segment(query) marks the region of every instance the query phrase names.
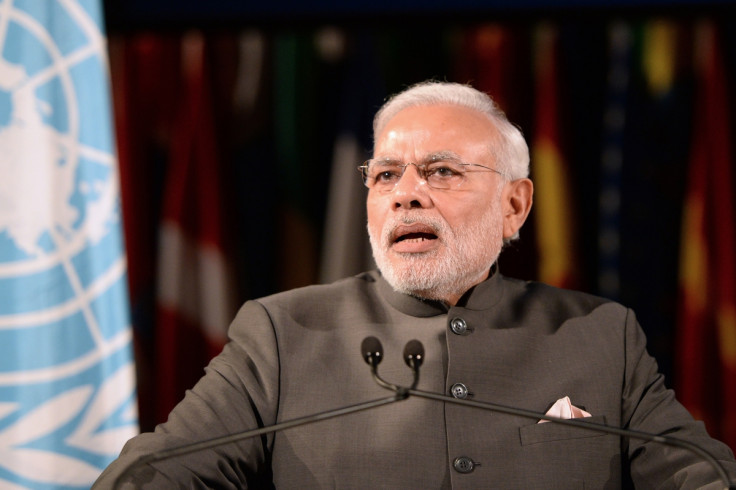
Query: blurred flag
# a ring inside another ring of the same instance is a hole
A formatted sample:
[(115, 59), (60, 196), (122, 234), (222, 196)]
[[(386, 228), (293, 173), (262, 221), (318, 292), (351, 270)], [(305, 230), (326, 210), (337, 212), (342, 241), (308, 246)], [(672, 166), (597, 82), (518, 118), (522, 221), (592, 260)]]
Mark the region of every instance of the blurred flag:
[(608, 84), (606, 88), (606, 102), (603, 131), (603, 144), (599, 178), (600, 192), (598, 207), (598, 293), (609, 298), (616, 299), (620, 296), (621, 210), (624, 152), (624, 136), (627, 120), (627, 99), (629, 95), (630, 62), (632, 54), (633, 34), (631, 26), (621, 21), (616, 21), (608, 29)]
[[(375, 268), (366, 230), (366, 190), (356, 167), (366, 159), (372, 143), (370, 139), (373, 115), (382, 100), (382, 85), (377, 64), (376, 42), (373, 36), (366, 33), (356, 33), (352, 39), (354, 54), (347, 60), (345, 71), (340, 81), (337, 123), (338, 135), (334, 142), (334, 146), (325, 220), (320, 273), (320, 282), (326, 283), (367, 270)], [(339, 39), (345, 45), (345, 38)]]
[(647, 23), (644, 29), (642, 45), (642, 70), (650, 93), (657, 97), (666, 97), (671, 91), (675, 82), (677, 54), (677, 26), (674, 22), (658, 19)]
[(106, 48), (100, 0), (16, 1), (0, 0), (0, 239), (0, 488), (88, 488), (105, 466), (117, 455), (124, 442), (137, 432), (134, 367), (132, 361), (125, 260), (121, 223), (117, 165), (111, 126)]
[(556, 27), (549, 24), (540, 24), (535, 33), (536, 127), (532, 148), (532, 171), (535, 184), (535, 199), (537, 203), (535, 221), (539, 258), (539, 279), (554, 286), (569, 288), (577, 287), (576, 258), (576, 245), (573, 236), (576, 223), (572, 203), (573, 195), (569, 178), (570, 173), (561, 147), (560, 124), (560, 96), (558, 86), (558, 35)]
[(489, 23), (468, 30), (462, 42), (462, 49), (457, 58), (456, 78), (464, 83), (471, 82), (474, 87), (490, 95), (499, 106), (514, 120), (515, 108), (513, 104), (519, 87), (515, 85), (520, 77), (515, 77), (518, 63), (516, 56), (516, 48), (517, 40), (512, 29), (496, 23)]
[[(530, 49), (526, 30), (495, 22), (481, 24), (471, 29), (463, 30), (458, 41), (454, 41), (458, 47), (451, 56), (455, 67), (452, 79), (462, 83), (469, 83), (475, 88), (488, 94), (505, 113), (512, 122), (522, 128), (531, 126), (531, 121), (526, 120), (528, 110), (528, 94), (533, 88), (526, 86), (531, 77), (531, 63), (528, 62)], [(535, 227), (521, 229), (521, 239), (506, 249), (499, 259), (500, 269), (509, 276), (527, 278), (536, 277), (537, 271)]]
[[(618, 235), (615, 240), (618, 244), (618, 300), (635, 308), (640, 323), (644, 326), (651, 355), (658, 359), (659, 368), (668, 381), (672, 379), (677, 295), (677, 281), (681, 224), (681, 214), (673, 211), (681, 208), (686, 186), (692, 128), (692, 35), (689, 23), (663, 18), (654, 18), (632, 24), (633, 43), (630, 55), (625, 123), (619, 154), (612, 150), (608, 163), (620, 168), (618, 195), (609, 192), (601, 196), (601, 215), (605, 211), (608, 221), (613, 223), (614, 210), (618, 209)], [(615, 247), (606, 248), (601, 242), (600, 251), (613, 252)], [(613, 168), (606, 168), (607, 175), (613, 176)]]
[(236, 311), (232, 271), (224, 253), (225, 209), (223, 205), (219, 154), (216, 140), (205, 36), (198, 32), (190, 32), (182, 40), (183, 98), (173, 130), (170, 158), (165, 184), (162, 221), (159, 234), (156, 343), (157, 363), (156, 403), (158, 421), (165, 421), (169, 412), (204, 373), (204, 367), (212, 357), (220, 352), (227, 339), (226, 331)]
[(730, 137), (729, 105), (726, 73), (716, 28), (710, 23), (704, 22), (696, 29), (696, 90), (693, 144), (683, 220), (680, 273), (680, 318), (677, 360), (677, 395), (695, 417), (704, 421), (710, 434), (736, 449), (736, 304), (736, 220), (734, 214), (734, 183), (732, 170), (733, 158)]
[(155, 356), (156, 284), (159, 227), (161, 215), (164, 174), (175, 109), (180, 107), (180, 58), (181, 44), (178, 37), (156, 35), (152, 33), (138, 33), (134, 35), (110, 36), (108, 40), (113, 84), (113, 99), (124, 230), (128, 263), (127, 275), (136, 362), (139, 421), (141, 431), (151, 431), (159, 421), (154, 417), (157, 397)]
[(273, 47), (273, 64), (274, 76), (280, 82), (274, 85), (273, 108), (276, 178), (279, 185), (279, 191), (283, 197), (278, 204), (277, 217), (279, 228), (277, 259), (280, 264), (278, 282), (278, 288), (284, 290), (311, 284), (318, 278), (317, 265), (319, 256), (317, 228), (313, 212), (313, 203), (308, 191), (316, 186), (315, 177), (329, 174), (325, 161), (315, 161), (312, 156), (316, 154), (314, 131), (318, 126), (309, 117), (313, 114), (311, 104), (316, 100), (314, 88), (317, 84), (316, 71), (311, 68), (315, 62), (314, 41), (310, 33), (283, 32), (275, 36)]

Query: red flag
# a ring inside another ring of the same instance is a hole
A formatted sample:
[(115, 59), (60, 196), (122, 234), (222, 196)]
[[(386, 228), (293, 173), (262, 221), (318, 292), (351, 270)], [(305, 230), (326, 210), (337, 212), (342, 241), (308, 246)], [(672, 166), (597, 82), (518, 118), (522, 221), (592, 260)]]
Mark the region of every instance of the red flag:
[(514, 38), (510, 29), (494, 23), (483, 25), (475, 29), (468, 31), (462, 42), (464, 46), (462, 56), (458, 57), (456, 73), (458, 80), (471, 82), (474, 87), (491, 95), (498, 105), (509, 114), (514, 112), (510, 106), (514, 98), (515, 93), (514, 78), (514, 69), (516, 64), (514, 48)]
[[(472, 84), (475, 88), (488, 94), (507, 115), (510, 120), (522, 127), (528, 127), (529, 101), (528, 93), (532, 89), (525, 85), (530, 78), (528, 62), (529, 54), (526, 30), (494, 23), (489, 23), (464, 31), (458, 44), (462, 47), (453, 58), (456, 67), (452, 78), (460, 82)], [(536, 276), (537, 270), (536, 254), (534, 250), (534, 228), (522, 228), (521, 239), (501, 255), (499, 261), (502, 271), (508, 275), (523, 278), (532, 278)]]
[(207, 77), (208, 69), (204, 37), (194, 32), (184, 37), (182, 51), (184, 94), (180, 104), (181, 112), (174, 126), (169, 166), (165, 186), (162, 221), (160, 230), (157, 309), (157, 416), (161, 421), (203, 373), (203, 368), (211, 357), (219, 353), (226, 340), (226, 329), (234, 314), (233, 284), (224, 251), (224, 233), (220, 167), (212, 109), (211, 90)]
[(143, 34), (130, 37), (112, 36), (109, 43), (115, 110), (125, 235), (128, 260), (129, 291), (132, 308), (138, 384), (139, 417), (142, 430), (152, 430), (157, 421), (153, 412), (156, 397), (155, 378), (156, 366), (152, 365), (154, 348), (154, 287), (156, 275), (157, 239), (161, 191), (155, 178), (160, 164), (158, 156), (165, 152), (164, 145), (168, 145), (173, 108), (178, 107), (180, 46), (176, 38)]
[(736, 449), (736, 331), (736, 244), (733, 194), (732, 155), (730, 133), (728, 90), (717, 30), (710, 22), (698, 26), (696, 37), (696, 92), (693, 145), (684, 214), (680, 282), (682, 302), (678, 344), (677, 387), (678, 397), (697, 418), (704, 420), (710, 433)]

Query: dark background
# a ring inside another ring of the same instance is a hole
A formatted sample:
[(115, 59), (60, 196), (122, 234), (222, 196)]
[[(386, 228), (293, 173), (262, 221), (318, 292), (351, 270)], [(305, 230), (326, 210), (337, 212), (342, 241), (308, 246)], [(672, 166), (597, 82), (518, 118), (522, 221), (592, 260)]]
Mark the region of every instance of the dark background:
[[(205, 44), (208, 117), (191, 122), (213, 151), (206, 165), (217, 166), (221, 192), (222, 247), (235, 277), (236, 302), (327, 279), (319, 272), (334, 251), (324, 250), (333, 156), (338, 135), (349, 134), (369, 156), (371, 116), (387, 96), (413, 83), (432, 78), (496, 88), (492, 94), (532, 144), (538, 127), (537, 110), (539, 104), (534, 63), (540, 26), (551, 26), (558, 35), (556, 73), (559, 102), (559, 147), (565, 158), (571, 189), (566, 197), (574, 212), (568, 217), (575, 268), (569, 286), (610, 297), (634, 308), (669, 384), (675, 384), (679, 262), (682, 215), (697, 107), (694, 56), (698, 28), (704, 21), (717, 28), (729, 85), (733, 87), (736, 48), (732, 2), (663, 1), (518, 1), (396, 2), (281, 1), (277, 2), (107, 0), (105, 4), (118, 132), (140, 390), (142, 427), (149, 430), (171, 407), (156, 407), (156, 358), (165, 346), (157, 335), (156, 288), (160, 250), (157, 237), (174, 151), (182, 107), (190, 104), (183, 79), (184, 39), (195, 34)], [(620, 287), (606, 288), (601, 278), (608, 267), (600, 201), (605, 184), (602, 153), (612, 137), (625, 158), (616, 184), (621, 200), (616, 225), (620, 238), (615, 268)], [(606, 124), (611, 101), (609, 34), (615, 25), (625, 26), (631, 36), (628, 91), (620, 104), (625, 112), (625, 126), (614, 135)], [(674, 29), (675, 75), (665, 94), (653, 92), (647, 82), (642, 47), (650, 28), (660, 22)], [(503, 254), (500, 267), (506, 275), (538, 280), (538, 254), (533, 215), (523, 229), (521, 241)], [(234, 102), (243, 78), (238, 72), (243, 38), (258, 39), (262, 57), (255, 98), (247, 107)], [(180, 395), (201, 373), (207, 354), (188, 356), (189, 374), (182, 373)], [(363, 226), (363, 209), (357, 205), (354, 220)], [(733, 100), (723, 100), (733, 115)], [(356, 263), (356, 273), (366, 261)]]

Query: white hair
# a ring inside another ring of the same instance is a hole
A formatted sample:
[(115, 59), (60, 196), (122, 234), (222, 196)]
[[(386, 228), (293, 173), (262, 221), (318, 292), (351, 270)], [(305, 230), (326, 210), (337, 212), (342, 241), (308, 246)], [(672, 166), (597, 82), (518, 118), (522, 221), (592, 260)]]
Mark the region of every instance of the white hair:
[(468, 85), (435, 81), (428, 81), (414, 85), (390, 98), (375, 115), (373, 123), (374, 138), (378, 137), (389, 121), (401, 111), (410, 107), (440, 105), (455, 105), (469, 108), (486, 115), (498, 130), (500, 141), (494, 140), (489, 134), (489, 146), (498, 166), (498, 170), (509, 180), (529, 177), (529, 149), (519, 128), (512, 124), (490, 96)]

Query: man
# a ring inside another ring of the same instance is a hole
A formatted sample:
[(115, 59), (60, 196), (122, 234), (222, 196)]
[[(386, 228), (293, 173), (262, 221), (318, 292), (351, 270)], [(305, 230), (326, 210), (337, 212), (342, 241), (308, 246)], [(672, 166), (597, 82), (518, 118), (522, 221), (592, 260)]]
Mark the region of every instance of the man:
[[(515, 239), (531, 208), (533, 187), (528, 175), (529, 155), (524, 139), (486, 95), (464, 85), (431, 82), (412, 87), (389, 101), (376, 116), (374, 157), (360, 168), (368, 190), (368, 233), (379, 270), (323, 286), (312, 286), (245, 303), (230, 328), (231, 342), (208, 367), (206, 375), (153, 433), (134, 437), (96, 485), (107, 488), (135, 458), (152, 451), (252, 429), (388, 396), (373, 380), (359, 350), (363, 338), (375, 335), (386, 347), (380, 370), (384, 378), (403, 387), (412, 383), (412, 375), (401, 358), (401, 349), (411, 338), (421, 341), (426, 351), (418, 389), (471, 400), (491, 402), (544, 413), (558, 400), (575, 416), (588, 416), (590, 421), (686, 439), (713, 453), (736, 476), (732, 451), (710, 437), (664, 386), (653, 359), (646, 353), (644, 336), (631, 311), (605, 299), (502, 277), (494, 265), (505, 241)], [(715, 470), (698, 456), (667, 445), (623, 438), (440, 401), (411, 397), (403, 401), (182, 456), (131, 471), (121, 481), (142, 487), (293, 488), (624, 488), (696, 488), (710, 483), (722, 487)]]

